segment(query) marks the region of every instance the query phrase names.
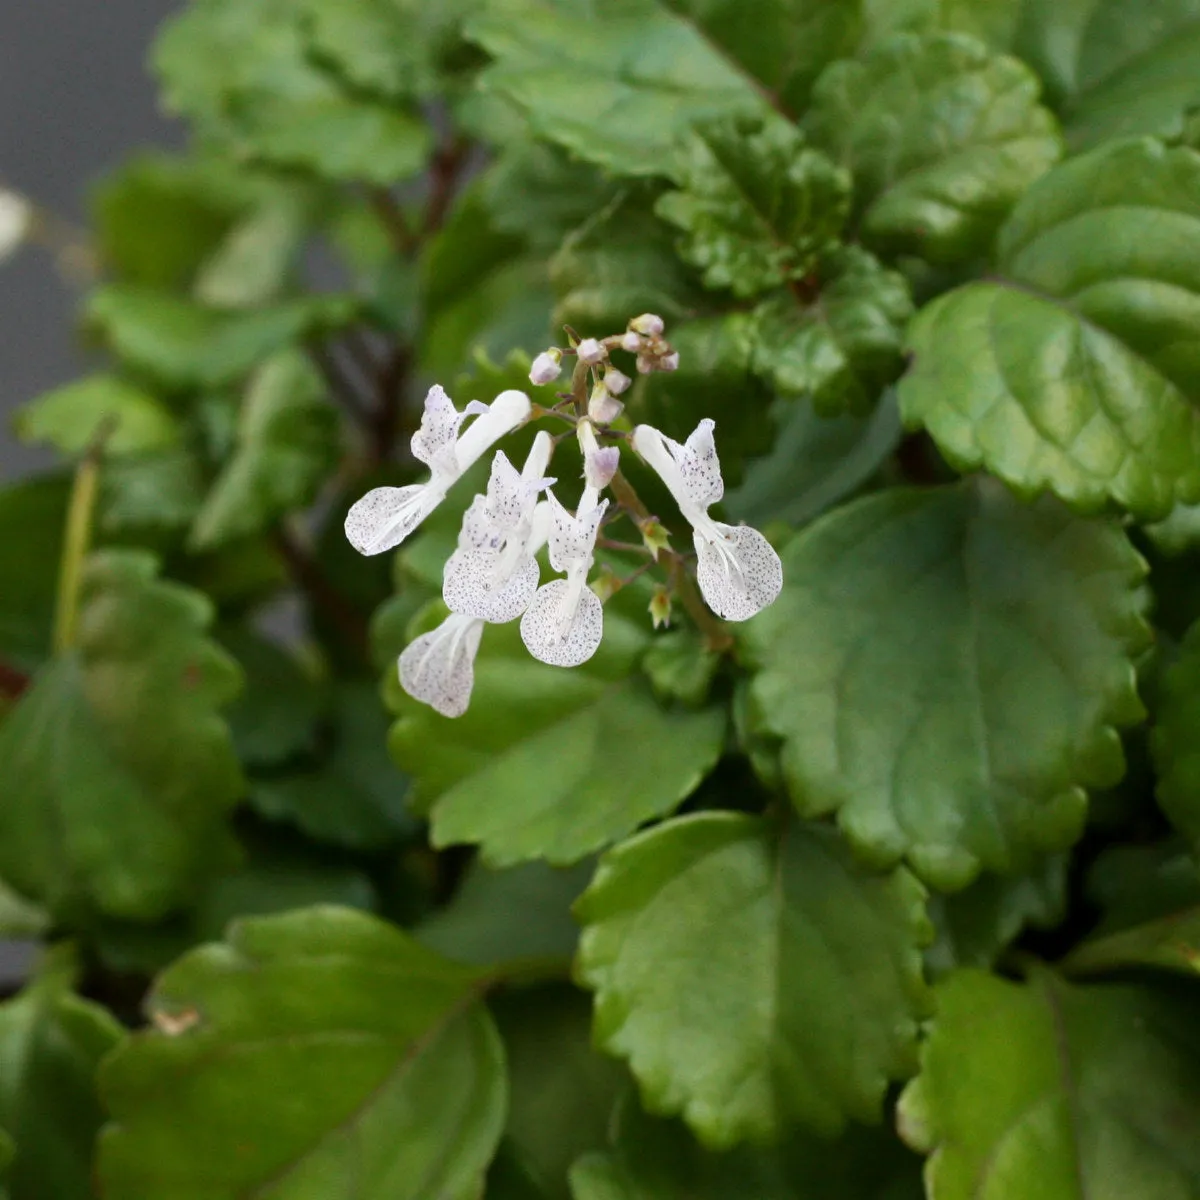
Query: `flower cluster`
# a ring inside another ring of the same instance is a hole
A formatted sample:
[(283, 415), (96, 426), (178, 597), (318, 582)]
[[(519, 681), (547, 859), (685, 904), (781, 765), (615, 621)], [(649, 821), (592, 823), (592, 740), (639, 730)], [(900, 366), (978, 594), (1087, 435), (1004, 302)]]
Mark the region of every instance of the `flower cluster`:
[[(522, 391), (504, 391), (489, 404), (472, 401), (460, 413), (440, 385), (429, 390), (421, 423), (411, 442), (413, 456), (430, 469), (425, 483), (374, 489), (352, 506), (344, 524), (349, 541), (364, 555), (394, 549), (440, 504), (455, 481), (498, 441), (533, 418), (550, 415), (573, 425), (584, 461), (584, 489), (573, 513), (551, 490), (557, 479), (547, 476), (555, 440), (540, 430), (519, 472), (503, 451), (496, 449), (485, 494), (476, 495), (464, 515), (457, 546), (443, 569), (443, 600), (451, 613), (437, 628), (416, 638), (399, 657), (399, 676), (405, 691), (449, 717), (461, 716), (468, 706), (483, 626), (520, 620), (521, 638), (535, 659), (566, 668), (588, 661), (602, 641), (604, 617), (602, 599), (588, 583), (601, 530), (609, 520), (628, 515), (642, 531), (647, 554), (656, 561), (665, 541), (623, 477), (620, 504), (601, 496), (619, 478), (620, 443), (625, 442), (661, 477), (693, 531), (695, 563), (671, 552), (677, 565), (691, 569), (708, 608), (727, 621), (744, 621), (774, 601), (783, 585), (780, 558), (758, 530), (714, 521), (708, 510), (724, 496), (711, 418), (702, 420), (682, 445), (649, 425), (637, 425), (630, 434), (609, 428), (623, 413), (621, 397), (632, 381), (609, 360), (614, 349), (635, 355), (638, 373), (676, 370), (679, 356), (665, 339), (662, 319), (649, 313), (630, 321), (625, 333), (602, 339), (573, 339), (569, 349), (552, 348), (536, 356), (530, 374), (531, 383), (548, 384), (559, 377), (565, 357), (576, 359), (571, 389), (554, 409), (536, 408)], [(659, 586), (650, 607), (656, 626), (669, 610), (669, 589)], [(537, 555), (545, 547), (556, 577), (541, 584)]]

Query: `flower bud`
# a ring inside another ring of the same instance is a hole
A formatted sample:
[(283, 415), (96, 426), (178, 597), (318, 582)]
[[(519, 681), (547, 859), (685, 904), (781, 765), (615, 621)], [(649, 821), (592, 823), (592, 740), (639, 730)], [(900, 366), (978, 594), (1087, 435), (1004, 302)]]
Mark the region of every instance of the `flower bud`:
[(593, 338), (587, 338), (580, 342), (576, 349), (580, 360), (588, 365), (595, 365), (607, 358), (607, 350), (599, 341)]
[(664, 585), (658, 584), (655, 588), (649, 607), (654, 629), (670, 625), (671, 617), (671, 593)]
[(676, 351), (662, 357), (658, 363), (658, 369), (664, 371), (671, 372), (677, 370), (679, 365), (680, 360), (679, 353)]
[(33, 222), (33, 210), (28, 201), (16, 193), (0, 189), (0, 261), (14, 253), (28, 235)]
[(651, 313), (645, 313), (629, 321), (629, 329), (649, 337), (656, 337), (661, 336), (665, 328), (664, 320), (659, 316)]
[(608, 486), (619, 467), (619, 448), (615, 446), (596, 449), (585, 457), (585, 481), (587, 486), (600, 490)]
[(551, 348), (541, 353), (533, 360), (529, 376), (531, 383), (537, 385), (549, 384), (558, 378), (561, 372), (562, 351), (557, 348)]
[(636, 368), (639, 374), (650, 374), (656, 370), (656, 360), (651, 356), (644, 354), (639, 354), (636, 361)]
[(623, 335), (621, 345), (623, 349), (630, 353), (636, 354), (640, 352), (642, 345), (642, 339), (640, 335), (635, 332), (631, 331)]
[(592, 390), (588, 404), (588, 416), (598, 424), (609, 424), (618, 418), (625, 406), (611, 394), (605, 383), (601, 382)]
[(606, 371), (604, 377), (604, 386), (611, 395), (618, 396), (622, 394), (628, 389), (632, 382), (629, 376), (610, 366)]

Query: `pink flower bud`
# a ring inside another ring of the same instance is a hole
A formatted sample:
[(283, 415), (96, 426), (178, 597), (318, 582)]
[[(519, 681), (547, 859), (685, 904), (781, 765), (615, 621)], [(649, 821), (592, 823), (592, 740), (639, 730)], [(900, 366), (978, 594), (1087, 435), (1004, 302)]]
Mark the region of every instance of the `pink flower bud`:
[(587, 338), (580, 342), (577, 348), (577, 353), (580, 360), (589, 365), (595, 365), (607, 358), (607, 350), (600, 342), (593, 338)]
[(617, 397), (623, 393), (630, 387), (632, 379), (617, 369), (610, 367), (604, 374), (604, 385), (610, 394)]
[(533, 360), (529, 376), (531, 383), (538, 385), (549, 384), (558, 378), (561, 372), (562, 351), (557, 348), (552, 348), (541, 353)]
[(644, 374), (651, 374), (656, 368), (656, 360), (648, 355), (639, 354), (636, 363), (636, 368), (639, 373)]
[(678, 352), (674, 352), (661, 358), (658, 363), (658, 369), (664, 371), (670, 372), (678, 369), (680, 359)]
[(599, 448), (588, 455), (585, 461), (585, 481), (588, 486), (601, 490), (608, 486), (619, 467), (619, 449), (615, 446)]
[(631, 331), (623, 335), (621, 344), (623, 349), (628, 352), (636, 354), (640, 352), (642, 345), (642, 338), (638, 333)]
[(656, 337), (661, 336), (665, 328), (664, 320), (659, 316), (651, 313), (645, 313), (635, 318), (629, 322), (629, 329), (649, 337)]

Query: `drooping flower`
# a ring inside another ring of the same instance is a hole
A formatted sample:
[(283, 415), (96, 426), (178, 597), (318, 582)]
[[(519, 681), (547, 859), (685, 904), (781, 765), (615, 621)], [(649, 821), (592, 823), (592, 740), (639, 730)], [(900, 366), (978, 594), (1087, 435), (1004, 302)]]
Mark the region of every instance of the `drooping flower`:
[(533, 657), (548, 664), (569, 667), (581, 664), (595, 653), (603, 634), (603, 609), (600, 600), (587, 586), (587, 576), (593, 564), (594, 545), (608, 501), (600, 501), (598, 490), (588, 485), (584, 490), (577, 512), (573, 517), (550, 491), (548, 498), (552, 519), (549, 541), (549, 558), (554, 569), (565, 573), (565, 577), (553, 580), (539, 588), (521, 619), (521, 636)]
[(486, 495), (476, 496), (464, 517), (457, 550), (446, 563), (443, 578), (443, 599), (451, 611), (478, 618), (491, 623), (506, 623), (522, 615), (537, 590), (539, 574), (534, 555), (538, 547), (531, 548), (533, 520), (539, 494), (555, 480), (543, 478), (553, 446), (551, 436), (543, 430), (536, 437), (523, 469), (519, 474), (502, 451), (496, 451)]
[[(529, 397), (515, 389), (503, 392), (489, 405), (472, 400), (460, 414), (443, 389), (437, 384), (427, 394), (421, 425), (410, 441), (413, 455), (431, 469), (428, 482), (400, 487), (382, 487), (370, 491), (352, 506), (345, 520), (346, 536), (359, 552), (370, 556), (397, 547), (441, 502), (449, 489), (493, 444), (528, 418), (531, 408)], [(460, 429), (468, 416), (477, 417), (460, 436)]]
[(775, 601), (782, 587), (782, 565), (776, 552), (758, 531), (746, 525), (731, 526), (709, 518), (707, 509), (723, 497), (723, 484), (713, 436), (714, 421), (704, 418), (682, 446), (649, 425), (638, 425), (633, 434), (633, 446), (650, 467), (659, 474), (675, 499), (684, 518), (693, 526), (697, 563), (697, 581), (706, 602), (721, 617), (734, 622), (748, 619)]
[(561, 373), (562, 351), (557, 348), (552, 348), (537, 355), (531, 364), (530, 381), (536, 385), (546, 385), (557, 379)]
[(398, 666), (401, 685), (408, 694), (449, 718), (461, 716), (468, 707), (474, 681), (474, 662), (479, 649), (484, 624), (482, 620), (452, 612), (437, 628), (415, 639), (400, 655)]

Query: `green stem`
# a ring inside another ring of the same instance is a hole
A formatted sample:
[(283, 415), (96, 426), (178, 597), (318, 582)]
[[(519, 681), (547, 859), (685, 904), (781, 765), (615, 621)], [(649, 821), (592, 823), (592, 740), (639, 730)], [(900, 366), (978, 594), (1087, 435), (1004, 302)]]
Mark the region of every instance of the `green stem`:
[(106, 418), (99, 426), (76, 470), (67, 516), (59, 577), (53, 646), (56, 653), (63, 653), (73, 647), (77, 623), (80, 585), (84, 563), (90, 547), (94, 512), (98, 491), (103, 448), (115, 425), (113, 418)]

